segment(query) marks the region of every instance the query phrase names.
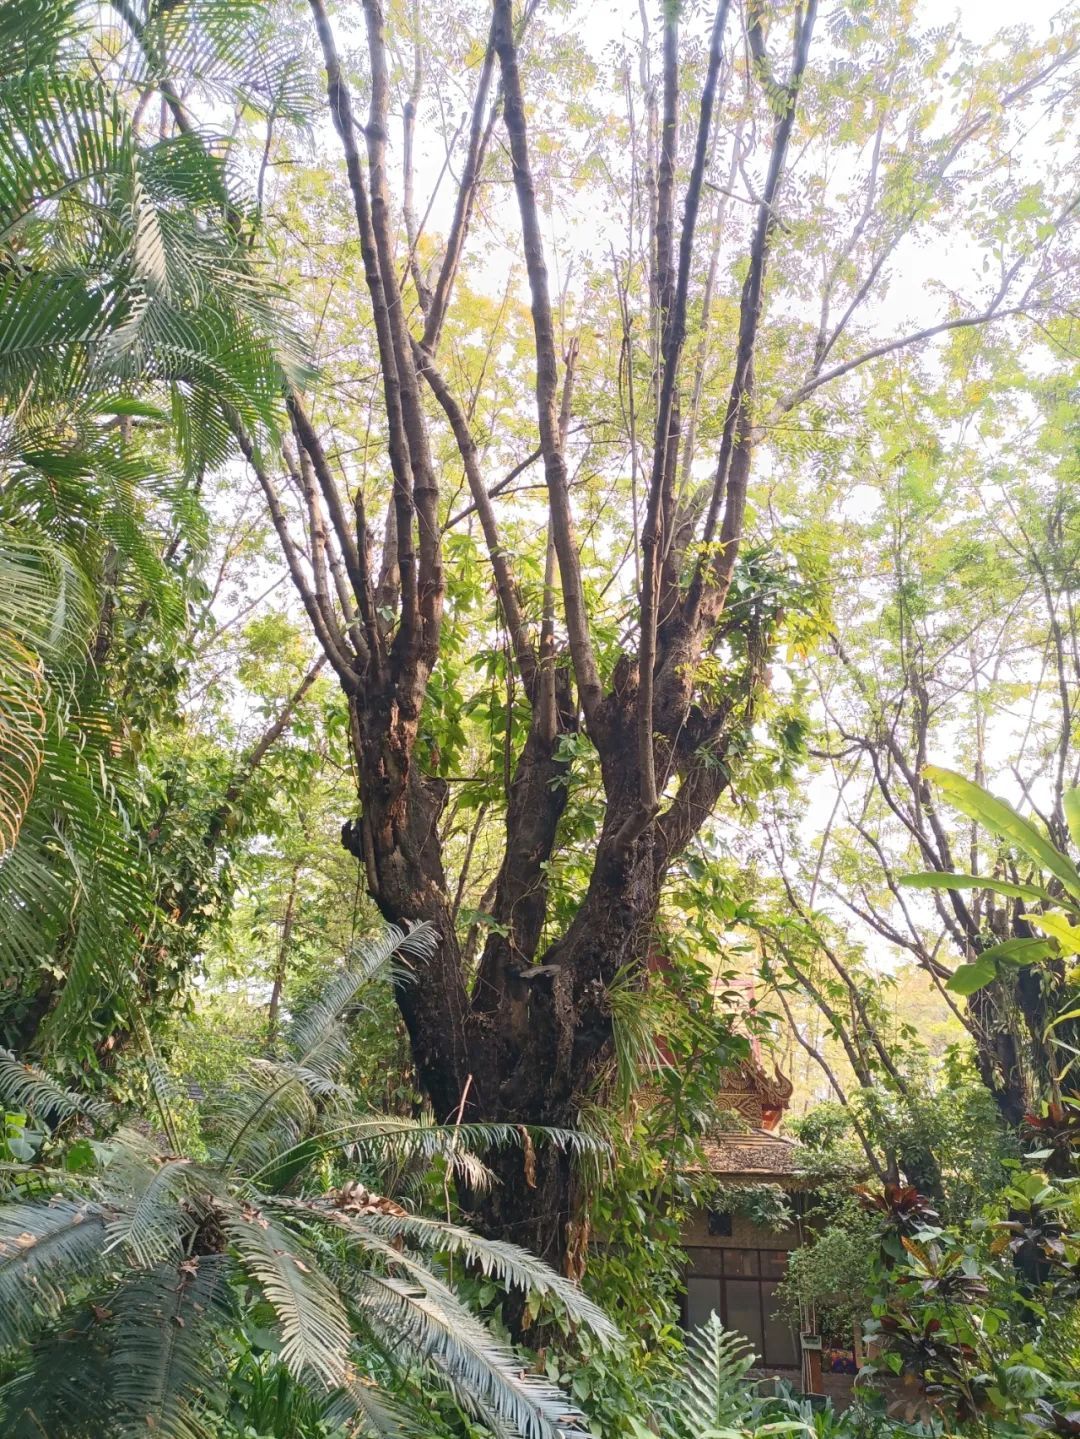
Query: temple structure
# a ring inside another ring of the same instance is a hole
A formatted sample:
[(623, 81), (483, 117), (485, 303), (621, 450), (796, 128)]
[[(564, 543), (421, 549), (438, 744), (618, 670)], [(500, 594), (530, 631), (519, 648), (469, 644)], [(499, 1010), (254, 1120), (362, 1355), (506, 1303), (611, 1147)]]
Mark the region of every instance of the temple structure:
[[(789, 1253), (803, 1241), (797, 1196), (791, 1223), (778, 1230), (764, 1228), (744, 1216), (736, 1202), (719, 1209), (702, 1209), (693, 1215), (683, 1238), (688, 1257), (684, 1322), (689, 1329), (699, 1326), (715, 1311), (726, 1327), (744, 1334), (760, 1358), (763, 1371), (785, 1377), (801, 1387), (803, 1370), (799, 1333), (779, 1312), (774, 1293), (786, 1270)], [(792, 1085), (778, 1070), (770, 1075), (756, 1056), (729, 1072), (717, 1101), (724, 1117), (705, 1138), (703, 1147), (710, 1172), (728, 1189), (773, 1184), (796, 1196), (805, 1186), (798, 1172), (798, 1145), (775, 1132), (792, 1095)]]

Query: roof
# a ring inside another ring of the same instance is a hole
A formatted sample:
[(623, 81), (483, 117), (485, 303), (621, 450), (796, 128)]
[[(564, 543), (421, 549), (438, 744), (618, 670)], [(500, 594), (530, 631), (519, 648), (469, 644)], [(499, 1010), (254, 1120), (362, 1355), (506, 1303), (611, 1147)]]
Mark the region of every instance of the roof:
[(798, 1172), (799, 1146), (792, 1140), (756, 1128), (742, 1133), (713, 1133), (701, 1142), (709, 1172), (725, 1181), (752, 1183), (776, 1183), (786, 1187), (800, 1187), (802, 1180)]

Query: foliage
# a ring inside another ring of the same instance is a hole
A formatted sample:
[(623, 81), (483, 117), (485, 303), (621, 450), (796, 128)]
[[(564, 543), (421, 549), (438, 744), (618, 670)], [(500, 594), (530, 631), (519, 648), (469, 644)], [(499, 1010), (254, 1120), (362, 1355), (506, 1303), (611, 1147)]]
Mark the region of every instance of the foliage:
[(689, 1339), (681, 1372), (663, 1396), (658, 1407), (662, 1432), (674, 1439), (699, 1439), (706, 1434), (718, 1435), (742, 1431), (754, 1412), (754, 1386), (747, 1376), (756, 1358), (739, 1336), (724, 1329), (714, 1313)]
[(159, 916), (173, 901), (156, 889), (138, 747), (170, 707), (191, 593), (191, 560), (205, 533), (198, 493), (205, 470), (230, 454), (224, 413), (238, 413), (251, 428), (272, 428), (283, 372), (298, 374), (295, 347), (228, 214), (233, 203), (223, 158), (207, 137), (188, 131), (148, 139), (126, 103), (132, 88), (167, 82), (171, 66), (185, 63), (203, 76), (236, 66), (237, 16), (249, 31), (259, 8), (171, 4), (167, 24), (149, 7), (123, 7), (141, 62), (127, 68), (95, 7), (17, 0), (4, 8), (5, 43), (0, 61), (0, 418), (0, 778), (0, 988), (0, 1024), (12, 1043), (64, 1044), (83, 1064), (130, 1019), (133, 974), (153, 967)]
[[(472, 0), (329, 7), (279, 0), (11, 0), (0, 8), (0, 1037), (20, 1058), (6, 1063), (0, 1174), (27, 1235), (57, 1219), (55, 1268), (43, 1260), (30, 1368), (9, 1354), (12, 1403), (43, 1374), (61, 1398), (94, 1402), (68, 1360), (105, 1376), (102, 1425), (323, 1436), (336, 1422), (326, 1352), (341, 1374), (342, 1314), (363, 1338), (361, 1404), (382, 1388), (419, 1395), (427, 1431), (473, 1438), (486, 1413), (433, 1311), (482, 1342), (458, 1299), (537, 1344), (537, 1364), (612, 1436), (639, 1438), (683, 1348), (675, 1322), (685, 1215), (702, 1202), (778, 1222), (775, 1189), (718, 1190), (701, 1171), (719, 1075), (758, 1030), (806, 1061), (801, 1094), (834, 1098), (801, 1125), (815, 1239), (792, 1259), (788, 1291), (841, 1332), (870, 1295), (878, 1219), (853, 1207), (853, 1178), (925, 1195), (886, 1219), (907, 1240), (878, 1277), (897, 1352), (934, 1373), (949, 1426), (1069, 1426), (1070, 1343), (1075, 1347), (1076, 952), (1080, 671), (1076, 246), (1077, 18), (1074, 9), (976, 44), (913, 0), (702, 7), (494, 5)], [(295, 1045), (374, 909), (403, 922), (428, 915), (441, 943), (416, 956), (419, 982), (377, 989), (306, 1065)], [(890, 1423), (728, 1401), (730, 1342), (715, 1330), (695, 1342), (671, 1426), (887, 1435)], [(532, 1296), (502, 1308), (498, 1228), (563, 1259), (630, 1332), (621, 1352), (583, 1330), (531, 1267)], [(378, 1291), (429, 1357), (404, 1364), (362, 1286), (392, 1279), (420, 1291)], [(581, 1127), (577, 1159), (532, 1141), (532, 1123)], [(20, 1062), (30, 1050), (80, 1086), (68, 1099)], [(456, 1198), (484, 1217), (487, 1239), (466, 1242), (452, 1222)], [(142, 1128), (94, 1107), (104, 1091), (140, 1102)], [(149, 1390), (164, 1358), (192, 1397)], [(1008, 1168), (1022, 1143), (1036, 1150), (1039, 1178)], [(996, 1382), (973, 1382), (966, 1345)]]
[(779, 1185), (765, 1183), (753, 1185), (716, 1185), (709, 1194), (709, 1207), (718, 1212), (743, 1217), (756, 1227), (769, 1231), (782, 1231), (792, 1220), (791, 1204), (787, 1194)]
[(867, 1191), (866, 1201), (884, 1221), (875, 1273), (877, 1291), (866, 1333), (878, 1346), (873, 1367), (889, 1373), (917, 1375), (930, 1408), (956, 1423), (1001, 1435), (1067, 1432), (1075, 1420), (1075, 1358), (1041, 1340), (1076, 1309), (1075, 1263), (1080, 1256), (1080, 1220), (1074, 1184), (1058, 1185), (1037, 1170), (1018, 1166), (987, 1216), (975, 1216), (967, 1225), (946, 1229), (929, 1203), (913, 1189), (889, 1185), (883, 1192)]
[[(1073, 934), (1075, 916), (1080, 916), (1080, 872), (1063, 847), (1005, 802), (955, 772), (929, 766), (926, 775), (957, 809), (984, 828), (1000, 845), (999, 873), (977, 876), (935, 871), (903, 877), (909, 888), (947, 891), (955, 895), (974, 889), (1003, 897), (1011, 917), (1011, 937), (989, 936), (977, 944), (971, 957), (953, 972), (947, 983), (954, 992), (971, 997), (991, 989), (1016, 996), (1026, 1030), (1026, 1059), (1035, 1079), (1031, 1108), (1048, 1101), (1060, 1105), (1062, 1084), (1072, 1069), (1078, 1037), (1076, 1009), (1072, 1002), (1074, 959), (1080, 948)], [(1062, 793), (1060, 803), (1072, 844), (1080, 849), (1080, 789)]]
[(416, 1383), (446, 1390), (497, 1433), (545, 1436), (574, 1423), (568, 1402), (547, 1382), (525, 1372), (463, 1306), (434, 1260), (452, 1254), (502, 1283), (541, 1293), (603, 1340), (615, 1336), (609, 1322), (575, 1287), (517, 1248), (411, 1212), (353, 1176), (392, 1153), (428, 1164), (436, 1156), (479, 1181), (483, 1170), (463, 1145), (521, 1139), (517, 1132), (453, 1131), (363, 1115), (337, 1078), (349, 1017), (374, 977), (411, 964), (433, 941), (424, 926), (407, 935), (394, 931), (354, 953), (321, 997), (294, 1019), (281, 1057), (253, 1060), (201, 1106), (201, 1153), (177, 1152), (168, 1078), (155, 1076), (164, 1133), (157, 1140), (142, 1126), (111, 1121), (96, 1139), (63, 1135), (67, 1116), (104, 1120), (102, 1105), (78, 1098), (6, 1055), (0, 1068), (4, 1090), (57, 1128), (35, 1163), (7, 1165), (0, 1216), (0, 1349), (16, 1370), (1, 1392), (6, 1433), (83, 1434), (88, 1426), (184, 1438), (214, 1433), (229, 1373), (228, 1335), (240, 1328), (254, 1348), (238, 1390), (254, 1413), (256, 1375), (276, 1383), (256, 1355), (263, 1353), (311, 1394), (321, 1414), (372, 1432), (396, 1432), (403, 1421), (395, 1391), (409, 1393)]
[[(964, 1056), (953, 1054), (935, 1080), (912, 1086), (903, 1097), (883, 1091), (860, 1093), (853, 1103), (875, 1152), (902, 1156), (906, 1181), (917, 1185), (930, 1175), (934, 1182), (932, 1201), (946, 1224), (959, 1224), (996, 1202), (1019, 1149), (1002, 1124), (992, 1100)], [(856, 1182), (867, 1178), (866, 1157), (853, 1131), (853, 1115), (842, 1106), (825, 1103), (792, 1126), (800, 1141), (800, 1166), (810, 1186), (803, 1218), (805, 1243), (791, 1255), (779, 1290), (788, 1316), (795, 1322), (803, 1309), (816, 1311), (818, 1330), (839, 1343), (849, 1345), (853, 1327), (861, 1327), (873, 1293), (873, 1263), (878, 1244), (877, 1225), (855, 1194)]]
[(715, 1185), (702, 1158), (701, 1141), (716, 1120), (715, 1097), (725, 1071), (747, 1056), (747, 1040), (732, 1030), (727, 994), (711, 965), (681, 950), (684, 936), (676, 930), (671, 953), (640, 989), (629, 977), (615, 989), (615, 1051), (610, 1072), (601, 1079), (596, 1101), (584, 1117), (587, 1130), (603, 1138), (608, 1157), (600, 1164), (584, 1159), (578, 1183), (579, 1240), (574, 1254), (582, 1266), (582, 1286), (618, 1323), (626, 1338), (616, 1356), (597, 1351), (586, 1338), (584, 1347), (551, 1324), (543, 1329), (546, 1370), (582, 1404), (599, 1439), (638, 1439), (643, 1395), (652, 1392), (671, 1376), (684, 1346), (678, 1318), (685, 1266), (683, 1231), (692, 1212), (711, 1203)]

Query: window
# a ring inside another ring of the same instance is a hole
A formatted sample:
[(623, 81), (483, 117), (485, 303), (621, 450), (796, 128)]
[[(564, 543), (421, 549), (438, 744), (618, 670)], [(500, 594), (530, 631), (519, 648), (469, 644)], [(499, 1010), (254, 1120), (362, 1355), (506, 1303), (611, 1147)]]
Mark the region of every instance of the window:
[(725, 1326), (744, 1335), (765, 1367), (772, 1369), (797, 1368), (799, 1363), (796, 1337), (787, 1321), (777, 1314), (775, 1290), (786, 1269), (787, 1251), (707, 1247), (689, 1248), (686, 1308), (687, 1328), (693, 1329), (705, 1323), (712, 1312), (716, 1312)]
[(709, 1236), (731, 1238), (733, 1231), (731, 1214), (709, 1209), (707, 1213), (707, 1231)]

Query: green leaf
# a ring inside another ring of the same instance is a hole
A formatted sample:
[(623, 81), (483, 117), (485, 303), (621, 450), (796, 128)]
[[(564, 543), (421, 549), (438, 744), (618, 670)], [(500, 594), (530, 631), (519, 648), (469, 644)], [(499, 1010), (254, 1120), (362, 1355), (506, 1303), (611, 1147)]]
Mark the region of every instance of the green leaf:
[(1073, 788), (1065, 793), (1061, 799), (1066, 820), (1073, 843), (1080, 849), (1080, 788)]
[(899, 883), (909, 888), (951, 891), (980, 890), (984, 889), (1008, 897), (1022, 898), (1036, 902), (1054, 902), (1054, 896), (1046, 890), (1032, 884), (1014, 883), (991, 877), (949, 872), (920, 872), (899, 876)]
[(1044, 959), (1057, 957), (1056, 946), (1050, 941), (1033, 938), (1013, 938), (989, 947), (980, 953), (979, 960), (1022, 965), (1029, 965)]
[(981, 958), (977, 961), (959, 966), (948, 979), (946, 987), (956, 993), (967, 996), (977, 992), (996, 978), (996, 965)]
[(999, 838), (1011, 844), (1038, 866), (1058, 878), (1072, 897), (1080, 901), (1080, 872), (1035, 827), (1016, 812), (1011, 806), (955, 772), (938, 766), (928, 765), (923, 772), (961, 812), (982, 825)]
[(1043, 914), (1030, 913), (1026, 917), (1029, 923), (1044, 931), (1055, 939), (1066, 954), (1073, 955), (1080, 954), (1080, 926), (1072, 926), (1064, 915), (1054, 912)]

